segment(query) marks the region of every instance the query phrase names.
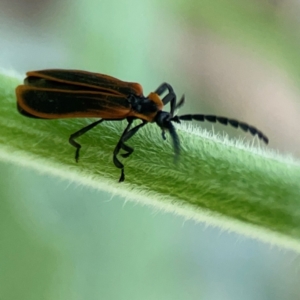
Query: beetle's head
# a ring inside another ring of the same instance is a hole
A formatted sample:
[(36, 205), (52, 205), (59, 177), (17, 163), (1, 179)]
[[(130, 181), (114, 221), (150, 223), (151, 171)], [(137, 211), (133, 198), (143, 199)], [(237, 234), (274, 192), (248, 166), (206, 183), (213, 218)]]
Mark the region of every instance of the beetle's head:
[(172, 116), (172, 114), (168, 112), (164, 111), (159, 111), (156, 116), (155, 119), (156, 124), (162, 129), (162, 136), (165, 141), (166, 138), (165, 133), (166, 129), (170, 133), (173, 143), (175, 154), (175, 158), (179, 156), (180, 150), (180, 141), (175, 128), (172, 122), (180, 123), (180, 119), (176, 116)]

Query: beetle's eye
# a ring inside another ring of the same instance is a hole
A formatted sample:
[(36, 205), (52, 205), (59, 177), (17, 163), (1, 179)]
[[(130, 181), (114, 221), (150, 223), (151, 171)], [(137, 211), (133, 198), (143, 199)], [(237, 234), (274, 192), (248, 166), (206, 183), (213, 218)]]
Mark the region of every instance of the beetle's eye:
[(164, 117), (164, 125), (168, 127), (168, 123), (170, 123), (172, 119), (173, 119), (171, 114), (167, 113)]
[(178, 116), (175, 116), (170, 120), (177, 123), (181, 123), (180, 120)]

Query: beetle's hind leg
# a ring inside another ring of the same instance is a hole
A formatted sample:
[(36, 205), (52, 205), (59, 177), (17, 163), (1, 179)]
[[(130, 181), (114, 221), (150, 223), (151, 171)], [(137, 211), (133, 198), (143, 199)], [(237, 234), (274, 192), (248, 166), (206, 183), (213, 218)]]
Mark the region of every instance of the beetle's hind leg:
[(101, 119), (97, 121), (92, 123), (76, 132), (70, 135), (69, 139), (69, 143), (76, 148), (75, 157), (76, 162), (78, 162), (79, 158), (79, 154), (81, 146), (79, 143), (74, 140), (84, 134), (88, 131), (95, 127), (95, 126), (99, 124), (103, 121), (106, 121), (103, 119)]

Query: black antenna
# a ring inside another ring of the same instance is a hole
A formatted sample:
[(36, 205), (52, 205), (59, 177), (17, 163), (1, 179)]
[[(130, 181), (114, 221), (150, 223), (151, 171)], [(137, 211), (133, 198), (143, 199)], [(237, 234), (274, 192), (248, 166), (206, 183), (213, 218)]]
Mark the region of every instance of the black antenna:
[(187, 115), (175, 116), (173, 121), (177, 122), (176, 121), (176, 119), (187, 121), (193, 121), (191, 120), (202, 121), (207, 121), (215, 123), (218, 122), (224, 125), (228, 125), (228, 124), (236, 128), (240, 128), (246, 132), (248, 132), (248, 131), (254, 136), (256, 135), (267, 144), (268, 144), (268, 139), (261, 131), (254, 127), (243, 122), (238, 121), (233, 119), (229, 119), (225, 117), (223, 117), (212, 115), (194, 114), (191, 114)]

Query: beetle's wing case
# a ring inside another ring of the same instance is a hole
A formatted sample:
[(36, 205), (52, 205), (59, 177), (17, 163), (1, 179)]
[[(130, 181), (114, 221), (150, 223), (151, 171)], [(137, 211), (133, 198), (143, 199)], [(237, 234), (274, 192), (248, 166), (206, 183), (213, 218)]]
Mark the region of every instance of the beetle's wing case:
[(126, 96), (120, 95), (113, 95), (108, 93), (93, 91), (79, 91), (51, 89), (36, 87), (25, 85), (19, 85), (16, 90), (17, 100), (19, 112), (26, 116), (46, 119), (69, 118), (88, 117), (92, 117), (108, 119), (122, 119), (127, 117), (131, 110), (131, 105)]
[(73, 90), (95, 90), (102, 91), (113, 94), (121, 94), (126, 95), (133, 94), (139, 96), (143, 95), (143, 90), (140, 84), (122, 81), (116, 78), (107, 75), (85, 71), (73, 70), (47, 69), (49, 70), (45, 70), (33, 71), (27, 72), (27, 77), (24, 82), (25, 85), (29, 85), (38, 87), (66, 89)]

